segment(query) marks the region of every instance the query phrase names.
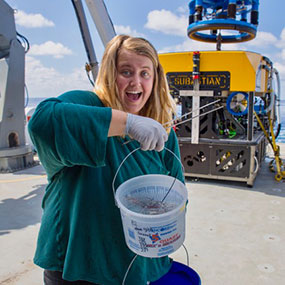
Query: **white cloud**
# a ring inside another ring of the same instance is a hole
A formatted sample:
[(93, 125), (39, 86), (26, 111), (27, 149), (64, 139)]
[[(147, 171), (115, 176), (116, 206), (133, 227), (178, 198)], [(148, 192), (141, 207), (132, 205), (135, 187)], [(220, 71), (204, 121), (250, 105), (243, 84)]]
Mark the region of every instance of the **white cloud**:
[(56, 43), (51, 41), (48, 41), (44, 43), (39, 45), (36, 44), (31, 46), (29, 53), (31, 55), (50, 55), (54, 57), (55, 58), (61, 58), (66, 55), (71, 55), (72, 53), (72, 51), (71, 50), (60, 43)]
[(130, 35), (136, 37), (147, 37), (144, 34), (140, 33), (135, 30), (132, 30), (130, 26), (116, 25), (115, 26), (115, 30), (117, 34), (123, 34)]
[(34, 58), (30, 56), (26, 56), (26, 84), (29, 91), (29, 95), (32, 97), (54, 97), (59, 95), (64, 92), (75, 89), (92, 90), (92, 86), (88, 80), (85, 70), (84, 66), (73, 70), (65, 74), (60, 72), (55, 69), (44, 66), (39, 60)]
[(248, 46), (251, 46), (261, 48), (261, 47), (264, 48), (269, 47), (273, 45), (275, 45), (274, 46), (278, 44), (278, 39), (271, 33), (260, 31), (258, 31), (256, 37), (252, 40), (248, 42), (247, 43)]
[(284, 30), (282, 30), (280, 35), (280, 39), (276, 45), (277, 47), (281, 48), (285, 48), (285, 28), (282, 29)]
[(168, 34), (180, 36), (186, 36), (187, 32), (188, 19), (187, 17), (182, 15), (180, 16), (175, 15), (175, 14), (170, 11), (162, 9), (163, 10), (154, 10), (149, 13), (147, 17), (147, 22), (145, 25), (145, 27), (152, 30), (161, 32), (165, 34)]
[[(274, 65), (274, 66), (278, 72), (282, 81), (285, 83), (285, 66), (284, 64), (279, 62), (275, 62)], [(281, 89), (283, 94), (284, 94), (284, 88)]]
[(52, 27), (56, 25), (51, 21), (47, 19), (43, 16), (40, 14), (28, 14), (23, 11), (19, 10), (16, 10), (15, 16), (15, 20), (17, 25), (22, 26), (28, 28), (33, 28), (48, 27)]

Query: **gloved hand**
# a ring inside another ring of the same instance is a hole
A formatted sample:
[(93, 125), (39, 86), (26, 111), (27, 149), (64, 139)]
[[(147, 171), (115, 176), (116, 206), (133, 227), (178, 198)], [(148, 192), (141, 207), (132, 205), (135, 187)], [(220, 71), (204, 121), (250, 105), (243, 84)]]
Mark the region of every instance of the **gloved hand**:
[(168, 134), (162, 125), (158, 122), (150, 118), (149, 118), (128, 113), (125, 133), (131, 137), (139, 142), (142, 150), (155, 150), (160, 151), (164, 149), (164, 145), (168, 138)]

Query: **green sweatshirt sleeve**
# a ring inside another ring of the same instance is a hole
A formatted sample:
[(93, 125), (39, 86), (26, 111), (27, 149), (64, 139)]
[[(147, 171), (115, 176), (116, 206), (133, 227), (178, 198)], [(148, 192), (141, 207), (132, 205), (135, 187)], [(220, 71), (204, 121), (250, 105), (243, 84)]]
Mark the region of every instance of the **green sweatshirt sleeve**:
[(80, 96), (80, 103), (75, 103), (73, 93), (69, 96), (65, 95), (57, 98), (48, 99), (39, 104), (29, 123), (28, 127), (30, 135), (43, 165), (47, 172), (49, 178), (51, 178), (64, 167), (71, 167), (77, 165), (94, 167), (103, 166), (106, 152), (107, 136), (111, 119), (111, 108), (92, 105), (92, 100), (87, 95), (85, 101)]

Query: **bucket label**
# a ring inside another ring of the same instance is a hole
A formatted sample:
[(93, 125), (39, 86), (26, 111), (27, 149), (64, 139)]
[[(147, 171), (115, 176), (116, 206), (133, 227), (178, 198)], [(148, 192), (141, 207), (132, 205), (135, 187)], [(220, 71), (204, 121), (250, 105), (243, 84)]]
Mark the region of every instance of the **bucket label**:
[[(176, 247), (175, 245), (181, 237), (184, 238), (184, 229), (182, 229), (177, 220), (171, 222), (163, 225), (157, 226), (150, 226), (145, 224), (131, 219), (129, 225), (127, 229), (128, 239), (128, 243), (131, 248), (142, 253), (144, 253), (156, 251), (156, 256), (165, 256), (175, 251)], [(182, 236), (181, 232), (183, 232), (183, 237)]]

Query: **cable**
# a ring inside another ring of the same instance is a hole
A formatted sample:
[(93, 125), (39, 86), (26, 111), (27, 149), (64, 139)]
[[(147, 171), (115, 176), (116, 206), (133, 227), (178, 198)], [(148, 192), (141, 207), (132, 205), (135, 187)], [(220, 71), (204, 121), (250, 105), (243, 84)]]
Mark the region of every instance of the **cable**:
[(185, 245), (183, 243), (182, 245), (184, 248), (186, 253), (187, 261), (187, 266), (189, 266), (189, 256), (188, 251)]
[(273, 74), (275, 74), (277, 85), (278, 91), (276, 93), (276, 109), (277, 123), (278, 125), (277, 130), (275, 136), (276, 139), (279, 135), (281, 129), (281, 125), (280, 106), (280, 96), (281, 92), (280, 85), (280, 79), (278, 71), (274, 67), (273, 72)]
[(125, 281), (131, 267), (133, 263), (138, 255), (136, 254), (132, 259), (128, 267), (123, 279), (122, 284), (123, 285), (125, 284)]
[(29, 93), (27, 87), (27, 86), (25, 83), (24, 86), (26, 93), (27, 97), (26, 95), (26, 101), (24, 107), (25, 109), (28, 105), (29, 101)]
[[(23, 45), (25, 49), (25, 53), (27, 53), (29, 51), (30, 47), (30, 45), (28, 39), (24, 36), (17, 32), (16, 31), (17, 36), (19, 36), (21, 38), (22, 42), (20, 40), (19, 42)], [(24, 42), (24, 46), (23, 44)]]
[(86, 69), (86, 73), (89, 81), (94, 88), (94, 84), (95, 85), (93, 80), (92, 80), (88, 71)]
[(90, 76), (90, 72), (92, 69), (91, 65), (87, 63), (86, 62), (85, 67), (86, 73), (89, 80), (92, 86), (94, 87), (94, 85), (95, 85), (93, 80), (92, 80)]
[(172, 183), (172, 184), (167, 192), (161, 202), (162, 204), (170, 192), (174, 185), (176, 181), (177, 177), (175, 177), (175, 178)]

